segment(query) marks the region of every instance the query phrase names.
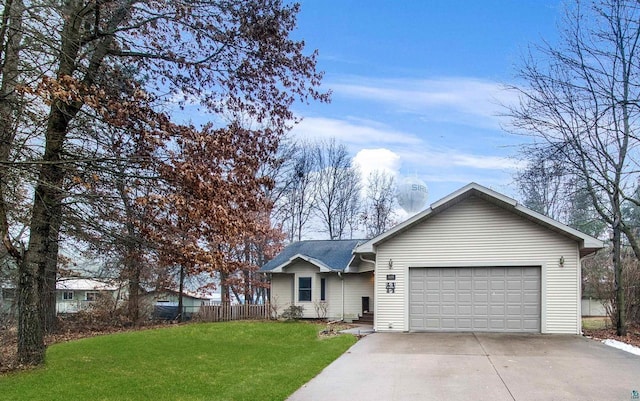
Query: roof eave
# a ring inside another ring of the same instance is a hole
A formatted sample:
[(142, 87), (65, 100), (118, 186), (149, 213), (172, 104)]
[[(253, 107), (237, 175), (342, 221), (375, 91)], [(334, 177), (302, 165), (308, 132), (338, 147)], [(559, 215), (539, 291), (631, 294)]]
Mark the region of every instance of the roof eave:
[(266, 270), (263, 272), (270, 273), (286, 273), (284, 270), (297, 260), (300, 259), (305, 261), (319, 268), (319, 272), (332, 272), (336, 271), (325, 264), (318, 260), (302, 254), (296, 254), (283, 263), (270, 270)]
[(585, 255), (592, 253), (600, 249), (604, 248), (604, 242), (600, 240), (559, 222), (519, 204), (515, 206), (515, 210), (520, 214), (543, 226), (569, 238), (579, 241), (581, 253), (586, 252)]
[(377, 245), (409, 229), (416, 224), (427, 218), (431, 215), (447, 209), (456, 204), (472, 196), (477, 196), (506, 209), (510, 209), (520, 216), (579, 242), (581, 252), (592, 253), (596, 250), (604, 247), (603, 242), (599, 240), (545, 216), (521, 205), (515, 200), (476, 183), (470, 183), (449, 195), (433, 203), (430, 207), (384, 233), (355, 248), (354, 253), (375, 253)]

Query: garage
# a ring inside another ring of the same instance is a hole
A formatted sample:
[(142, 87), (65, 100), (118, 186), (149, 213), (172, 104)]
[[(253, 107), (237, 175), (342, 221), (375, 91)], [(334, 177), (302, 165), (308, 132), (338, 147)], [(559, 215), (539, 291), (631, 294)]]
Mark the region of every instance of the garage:
[(394, 332), (420, 331), (455, 332), (465, 331), (558, 334), (579, 334), (581, 330), (581, 259), (603, 247), (603, 242), (527, 208), (515, 200), (478, 184), (472, 183), (431, 204), (428, 208), (389, 230), (359, 245), (354, 251), (353, 266), (375, 264), (374, 327), (375, 331)]
[(493, 332), (540, 332), (541, 270), (539, 266), (526, 267), (456, 267), (434, 268), (411, 268), (409, 286), (409, 329), (417, 331), (470, 331)]

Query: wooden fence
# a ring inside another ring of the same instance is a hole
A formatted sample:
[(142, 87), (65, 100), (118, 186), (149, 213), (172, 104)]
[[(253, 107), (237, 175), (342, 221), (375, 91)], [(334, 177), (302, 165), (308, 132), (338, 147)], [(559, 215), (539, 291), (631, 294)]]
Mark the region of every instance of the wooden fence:
[(209, 322), (216, 322), (238, 320), (261, 320), (270, 319), (271, 315), (270, 304), (264, 304), (257, 305), (249, 304), (237, 304), (233, 305), (228, 303), (224, 303), (219, 305), (207, 305), (201, 306), (198, 312), (194, 318), (200, 321)]

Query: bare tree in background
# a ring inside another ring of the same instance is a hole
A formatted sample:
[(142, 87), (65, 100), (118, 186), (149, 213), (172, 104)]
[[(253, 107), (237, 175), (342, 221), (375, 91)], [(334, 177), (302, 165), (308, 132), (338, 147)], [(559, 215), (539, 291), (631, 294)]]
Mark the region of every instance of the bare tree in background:
[(529, 160), (527, 167), (517, 172), (515, 178), (525, 206), (533, 210), (559, 221), (562, 221), (567, 209), (566, 200), (567, 178), (562, 161), (554, 160), (546, 154), (534, 155), (528, 154)]
[(388, 230), (394, 223), (395, 192), (396, 192), (394, 177), (390, 174), (379, 170), (374, 170), (367, 178), (363, 211), (362, 218), (365, 228), (367, 238), (372, 238)]
[(361, 184), (359, 171), (352, 164), (346, 148), (343, 144), (339, 144), (334, 139), (321, 143), (315, 150), (315, 158), (317, 170), (315, 180), (315, 201), (314, 206), (317, 216), (321, 222), (324, 230), (328, 235), (329, 239), (343, 239), (349, 234), (354, 232), (359, 212)]
[(303, 141), (293, 144), (291, 154), (286, 162), (289, 166), (288, 173), (284, 178), (284, 186), (286, 189), (279, 207), (282, 211), (284, 228), (289, 242), (298, 241), (302, 240), (303, 233), (313, 213), (315, 197), (315, 181), (317, 177), (316, 156), (318, 144), (307, 141)]
[(576, 1), (566, 7), (560, 46), (544, 44), (535, 48), (524, 62), (518, 74), (527, 84), (516, 88), (520, 95), (520, 103), (509, 109), (514, 132), (535, 136), (536, 140), (530, 147), (532, 155), (543, 154), (562, 162), (563, 168), (575, 176), (579, 186), (586, 191), (594, 208), (612, 232), (613, 260), (617, 309), (617, 331), (620, 336), (626, 333), (624, 283), (621, 256), (623, 235), (637, 257), (640, 256), (640, 244), (634, 228), (623, 217), (622, 208), (628, 204), (639, 204), (633, 193), (639, 177), (638, 137), (635, 131), (640, 114), (640, 58), (638, 53), (640, 42), (640, 2), (625, 0), (604, 0), (586, 3)]

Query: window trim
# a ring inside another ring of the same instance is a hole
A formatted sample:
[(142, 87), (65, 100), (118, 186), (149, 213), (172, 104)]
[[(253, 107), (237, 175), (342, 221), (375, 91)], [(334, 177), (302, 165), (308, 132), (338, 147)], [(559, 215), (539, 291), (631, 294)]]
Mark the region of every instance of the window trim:
[(63, 300), (73, 300), (74, 298), (74, 292), (72, 291), (63, 291), (63, 297), (62, 295)]
[[(311, 302), (312, 298), (312, 286), (313, 282), (312, 277), (298, 277), (298, 302)], [(306, 286), (303, 287), (302, 284), (303, 280), (307, 281), (308, 279), (308, 287)], [(304, 297), (301, 295), (305, 294), (305, 296)]]
[[(99, 296), (99, 292), (95, 291), (87, 291), (85, 294), (85, 301), (92, 302), (97, 300)], [(89, 299), (90, 295), (90, 293), (93, 299)]]

